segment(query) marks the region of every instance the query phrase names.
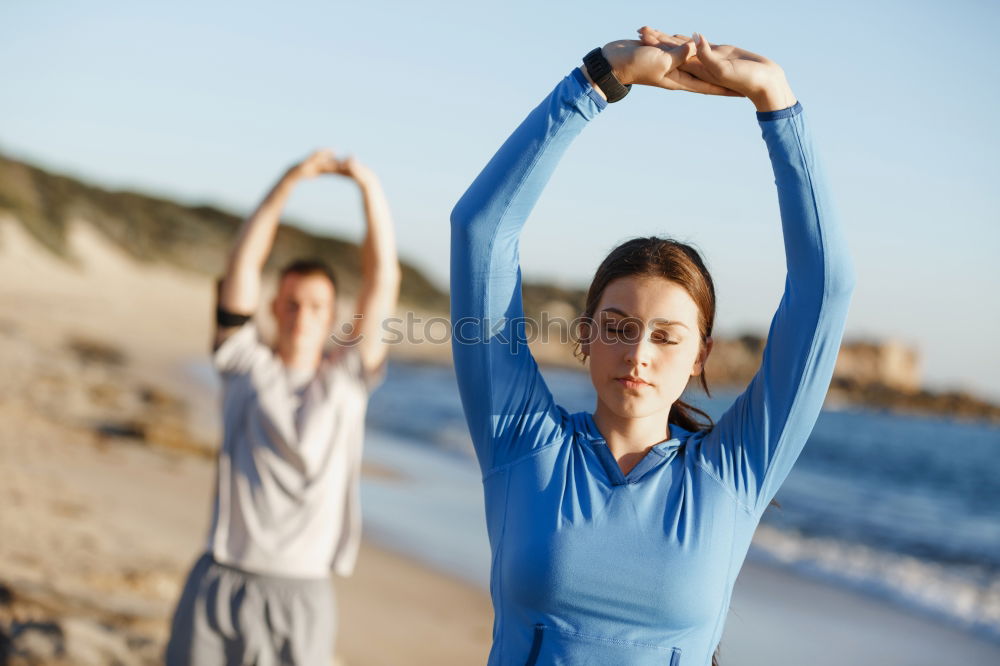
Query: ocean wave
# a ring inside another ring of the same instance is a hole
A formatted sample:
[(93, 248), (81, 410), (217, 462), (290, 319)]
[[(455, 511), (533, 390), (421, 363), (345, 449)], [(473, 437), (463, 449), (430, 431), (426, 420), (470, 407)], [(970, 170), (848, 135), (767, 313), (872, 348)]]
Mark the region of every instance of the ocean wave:
[(985, 567), (945, 565), (903, 554), (882, 551), (869, 546), (839, 541), (831, 538), (807, 536), (761, 524), (756, 533), (749, 557), (755, 560), (774, 563), (802, 574), (847, 586), (937, 618), (959, 628), (1000, 643), (1000, 573)]

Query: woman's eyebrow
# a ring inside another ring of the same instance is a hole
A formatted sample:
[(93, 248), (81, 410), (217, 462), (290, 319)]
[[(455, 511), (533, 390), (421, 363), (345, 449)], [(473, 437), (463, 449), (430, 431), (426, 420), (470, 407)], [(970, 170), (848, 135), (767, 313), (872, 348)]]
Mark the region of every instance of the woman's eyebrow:
[[(680, 326), (690, 330), (690, 327), (680, 321), (666, 319), (664, 318), (657, 318), (650, 321), (652, 326), (665, 328), (672, 326)], [(600, 313), (607, 313), (616, 314), (628, 318), (632, 318), (632, 316), (625, 312), (615, 307), (609, 307), (603, 309)]]
[(663, 319), (661, 318), (652, 320), (651, 323), (654, 327), (666, 328), (672, 326), (680, 326), (690, 330), (688, 326), (682, 322), (673, 320)]

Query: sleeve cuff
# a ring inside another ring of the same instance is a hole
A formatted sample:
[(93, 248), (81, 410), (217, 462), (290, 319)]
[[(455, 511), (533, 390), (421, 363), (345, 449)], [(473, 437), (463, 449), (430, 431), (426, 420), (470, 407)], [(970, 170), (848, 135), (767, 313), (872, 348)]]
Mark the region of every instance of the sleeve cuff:
[(760, 111), (756, 112), (757, 120), (760, 122), (773, 121), (793, 117), (802, 112), (802, 105), (797, 101), (793, 106), (783, 109), (773, 111), (761, 112)]
[(598, 93), (593, 87), (582, 72), (580, 67), (575, 67), (570, 75), (581, 87), (583, 92), (587, 94), (597, 106), (599, 111), (603, 111), (608, 105), (607, 100)]
[(257, 328), (253, 320), (249, 320), (243, 324), (223, 341), (213, 352), (211, 356), (212, 363), (217, 371), (224, 374), (244, 371), (248, 369), (253, 355), (261, 344)]

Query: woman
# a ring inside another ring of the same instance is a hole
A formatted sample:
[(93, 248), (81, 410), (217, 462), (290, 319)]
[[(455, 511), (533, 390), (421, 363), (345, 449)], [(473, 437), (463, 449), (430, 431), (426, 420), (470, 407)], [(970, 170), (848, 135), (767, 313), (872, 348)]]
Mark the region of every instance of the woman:
[[(837, 354), (854, 280), (846, 247), (831, 212), (801, 109), (777, 64), (741, 49), (643, 29), (639, 41), (614, 41), (589, 56), (517, 127), (453, 210), (451, 276), (454, 360), (466, 415), (483, 475), (492, 562), (491, 591), (496, 616), (489, 664), (708, 664), (720, 639), (733, 585), (759, 520), (804, 445), (822, 405)], [(773, 319), (761, 367), (749, 386), (714, 426), (699, 424), (679, 398), (690, 376), (700, 376), (710, 350), (715, 298), (710, 277), (694, 249), (663, 239), (637, 239), (617, 248), (599, 268), (590, 292), (580, 337), (598, 399), (595, 412), (570, 414), (555, 404), (524, 342), (518, 258), (518, 233), (553, 170), (576, 134), (632, 84), (747, 98), (754, 103), (777, 181), (788, 272), (784, 295)]]

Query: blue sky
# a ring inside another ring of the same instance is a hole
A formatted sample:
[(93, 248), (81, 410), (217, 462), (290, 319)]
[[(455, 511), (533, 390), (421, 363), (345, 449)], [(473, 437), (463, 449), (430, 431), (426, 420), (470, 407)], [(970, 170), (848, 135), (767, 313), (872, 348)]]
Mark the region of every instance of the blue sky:
[[(248, 212), (285, 166), (317, 145), (356, 155), (380, 172), (393, 205), (403, 255), (446, 285), (449, 208), (519, 120), (591, 47), (631, 35), (643, 23), (673, 32), (701, 31), (712, 41), (740, 44), (781, 63), (806, 110), (832, 182), (860, 280), (848, 326), (848, 337), (898, 338), (921, 349), (926, 377), (935, 386), (963, 386), (1000, 398), (1000, 309), (995, 291), (1000, 285), (1000, 167), (993, 154), (1000, 148), (994, 49), (1000, 4), (983, 0), (950, 2), (714, 2), (709, 5), (651, 2), (384, 2), (175, 2), (6, 2), (0, 5), (0, 151), (110, 187), (127, 187)], [(766, 155), (749, 102), (637, 88), (625, 103), (612, 106), (579, 138), (553, 180), (522, 238), (522, 261), (526, 277), (584, 286), (605, 252), (625, 237), (656, 233), (693, 241), (704, 251), (718, 285), (720, 333), (765, 329), (781, 295), (784, 268), (776, 200)], [(287, 211), (310, 228), (359, 239), (362, 225), (356, 193), (344, 182), (322, 181), (302, 186)]]

